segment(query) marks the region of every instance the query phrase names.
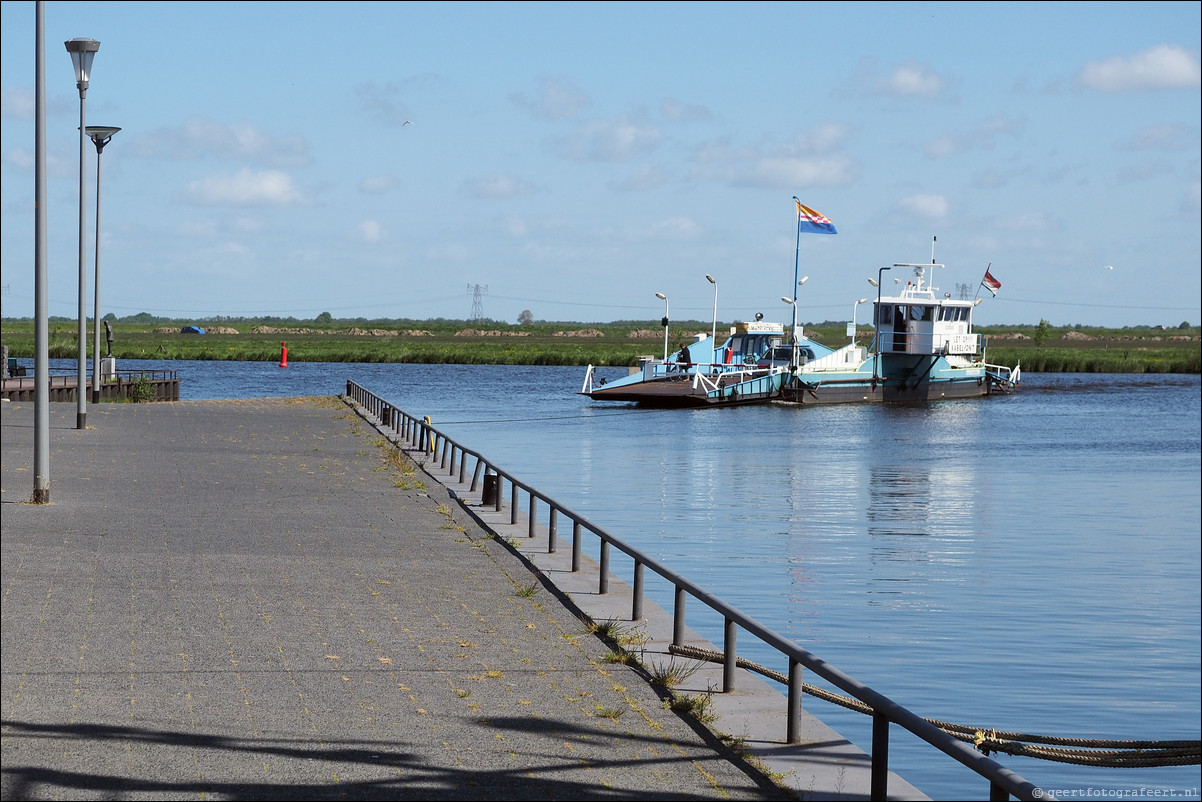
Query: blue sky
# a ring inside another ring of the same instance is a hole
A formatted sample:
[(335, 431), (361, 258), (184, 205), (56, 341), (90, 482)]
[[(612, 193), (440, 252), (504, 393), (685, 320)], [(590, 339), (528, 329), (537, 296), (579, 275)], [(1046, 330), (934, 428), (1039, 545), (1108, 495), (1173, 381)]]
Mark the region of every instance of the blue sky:
[[(102, 156), (101, 314), (334, 316), (376, 318), (468, 318), (478, 297), (485, 317), (512, 323), (526, 309), (537, 319), (579, 322), (661, 318), (666, 294), (672, 319), (710, 320), (717, 293), (718, 319), (787, 319), (796, 258), (809, 281), (798, 291), (801, 321), (847, 320), (881, 266), (932, 259), (948, 265), (934, 280), (941, 290), (975, 295), (987, 265), (1004, 286), (977, 309), (978, 324), (1126, 325), (1200, 323), (1200, 3), (341, 3), (61, 2), (46, 2), (49, 313), (73, 318), (78, 308), (78, 93), (65, 40), (85, 36), (101, 41), (87, 94), (87, 123), (122, 127)], [(34, 1), (2, 3), (2, 314), (33, 315)], [(838, 235), (796, 235), (795, 196), (835, 221)], [(88, 143), (88, 227), (95, 222), (95, 150)], [(94, 246), (88, 233), (89, 287)]]

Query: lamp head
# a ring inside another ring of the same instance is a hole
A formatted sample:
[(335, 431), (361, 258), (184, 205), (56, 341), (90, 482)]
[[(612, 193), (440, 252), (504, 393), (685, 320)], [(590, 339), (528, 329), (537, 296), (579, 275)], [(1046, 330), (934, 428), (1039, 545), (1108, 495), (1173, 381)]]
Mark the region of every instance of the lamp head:
[(877, 280), (870, 277), (870, 278), (867, 279), (870, 284), (875, 287), (879, 287), (879, 284)]
[(662, 300), (667, 300), (666, 295), (660, 292), (656, 292), (655, 295), (658, 298)]
[(792, 305), (795, 303), (793, 299), (782, 295), (781, 300), (786, 303)]
[(94, 126), (90, 125), (85, 127), (85, 132), (89, 138), (91, 138), (96, 147), (98, 154), (101, 153), (104, 147), (111, 139), (113, 135), (121, 130), (119, 127), (103, 126)]
[(801, 278), (798, 283), (799, 286), (803, 285), (808, 281), (809, 277), (805, 276), (805, 277)]
[(710, 274), (706, 274), (705, 278), (712, 284), (716, 284), (716, 280)]
[(76, 38), (65, 42), (65, 47), (71, 56), (76, 77), (78, 87), (81, 92), (86, 90), (88, 86), (93, 59), (100, 46), (100, 41), (88, 38)]

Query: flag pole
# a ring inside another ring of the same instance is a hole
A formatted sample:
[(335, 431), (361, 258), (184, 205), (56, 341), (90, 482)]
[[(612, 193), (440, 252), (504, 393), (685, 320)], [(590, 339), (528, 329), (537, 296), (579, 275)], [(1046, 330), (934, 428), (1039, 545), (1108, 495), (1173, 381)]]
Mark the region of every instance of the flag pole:
[[(982, 280), (978, 284), (978, 286), (974, 295), (974, 301), (978, 299), (980, 288), (984, 284), (984, 274)], [(991, 264), (991, 260), (987, 265), (986, 273), (985, 275), (988, 275)]]
[(798, 196), (792, 196), (797, 205), (797, 230), (796, 241), (795, 272), (791, 295), (793, 299), (792, 328), (792, 339), (794, 347), (794, 359), (796, 359), (796, 347), (798, 342), (797, 329), (797, 308), (799, 277), (800, 224), (801, 220), (801, 204)]

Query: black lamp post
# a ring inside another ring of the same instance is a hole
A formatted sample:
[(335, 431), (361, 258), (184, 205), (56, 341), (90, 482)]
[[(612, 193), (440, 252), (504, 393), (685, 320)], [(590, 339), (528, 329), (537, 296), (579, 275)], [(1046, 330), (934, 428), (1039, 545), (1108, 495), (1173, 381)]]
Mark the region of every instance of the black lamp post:
[(79, 270), (78, 335), (79, 339), (77, 377), (77, 429), (86, 429), (86, 392), (87, 384), (86, 351), (87, 334), (86, 327), (86, 179), (85, 175), (86, 161), (85, 141), (86, 137), (86, 97), (93, 59), (100, 46), (98, 41), (88, 38), (75, 38), (64, 43), (72, 59), (80, 100), (79, 226)]
[(100, 337), (101, 316), (100, 311), (100, 253), (101, 231), (101, 153), (114, 134), (120, 131), (120, 128), (108, 126), (87, 126), (85, 130), (95, 145), (97, 154), (97, 175), (94, 274), (93, 364), (92, 403), (100, 403), (101, 358)]

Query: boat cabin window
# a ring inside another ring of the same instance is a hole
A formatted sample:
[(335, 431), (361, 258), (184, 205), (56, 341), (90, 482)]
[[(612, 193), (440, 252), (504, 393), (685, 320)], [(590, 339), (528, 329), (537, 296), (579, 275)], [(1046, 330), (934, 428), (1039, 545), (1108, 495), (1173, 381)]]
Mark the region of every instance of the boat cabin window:
[(890, 305), (881, 305), (879, 308), (879, 325), (892, 325), (892, 317), (893, 307)]
[(934, 307), (928, 306), (923, 306), (913, 305), (910, 310), (910, 319), (917, 321), (933, 321)]
[(966, 320), (969, 310), (965, 307), (942, 307), (940, 310), (940, 320), (949, 322), (962, 321)]

